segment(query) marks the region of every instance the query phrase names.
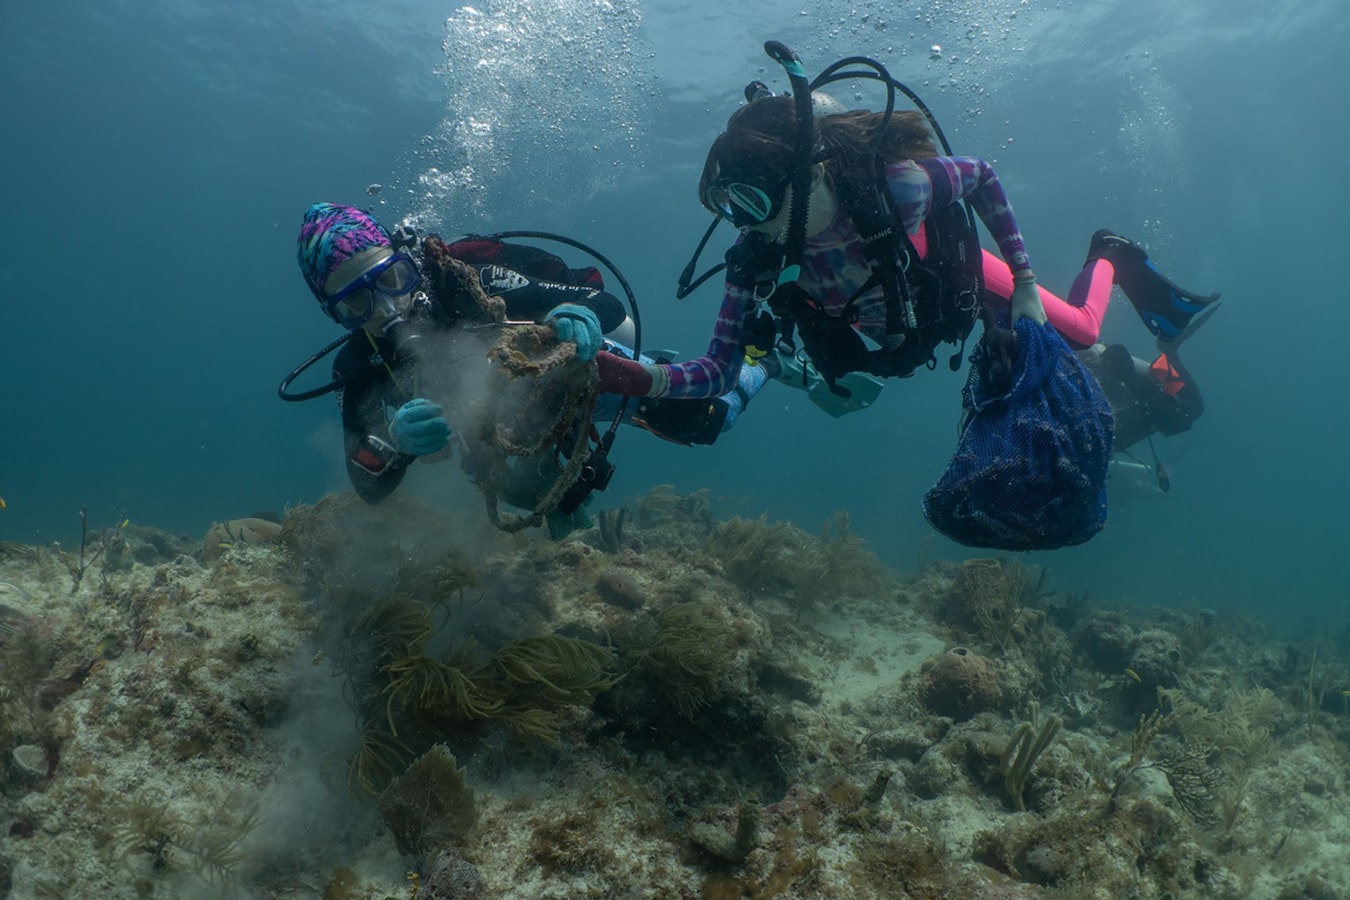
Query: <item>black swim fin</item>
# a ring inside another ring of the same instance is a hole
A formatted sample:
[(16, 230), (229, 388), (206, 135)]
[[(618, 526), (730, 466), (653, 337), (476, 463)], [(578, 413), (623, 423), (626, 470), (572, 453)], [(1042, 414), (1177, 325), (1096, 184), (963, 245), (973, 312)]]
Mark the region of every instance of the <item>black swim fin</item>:
[(1202, 295), (1183, 289), (1161, 274), (1148, 259), (1147, 253), (1135, 243), (1103, 228), (1093, 235), (1086, 262), (1105, 258), (1115, 269), (1114, 283), (1120, 286), (1149, 330), (1162, 341), (1173, 341), (1186, 330), (1193, 317), (1219, 298), (1220, 294)]

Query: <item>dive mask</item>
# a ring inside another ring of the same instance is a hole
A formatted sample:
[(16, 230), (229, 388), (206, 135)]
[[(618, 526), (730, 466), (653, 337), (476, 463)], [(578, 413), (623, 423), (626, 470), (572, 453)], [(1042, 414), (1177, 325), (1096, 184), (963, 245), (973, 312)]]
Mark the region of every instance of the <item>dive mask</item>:
[(719, 179), (708, 186), (703, 199), (708, 208), (730, 220), (736, 228), (744, 228), (770, 221), (778, 216), (784, 203), (786, 189), (791, 180), (790, 176), (767, 188), (746, 180)]
[(325, 308), (331, 318), (348, 329), (354, 329), (366, 323), (381, 309), (391, 315), (398, 312), (397, 297), (412, 293), (418, 285), (419, 273), (415, 262), (406, 253), (396, 252), (377, 263), (350, 283), (326, 299)]

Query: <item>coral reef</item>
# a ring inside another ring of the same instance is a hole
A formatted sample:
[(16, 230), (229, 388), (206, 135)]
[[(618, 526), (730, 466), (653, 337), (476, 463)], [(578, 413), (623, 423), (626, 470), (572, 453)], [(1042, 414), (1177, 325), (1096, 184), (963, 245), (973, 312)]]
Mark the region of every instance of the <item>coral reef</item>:
[(1004, 784), (1017, 809), (1024, 811), (1026, 807), (1023, 797), (1026, 783), (1037, 760), (1057, 734), (1063, 723), (1060, 717), (1052, 714), (1042, 722), (1038, 721), (1039, 705), (1033, 704), (1029, 720), (1020, 724), (1015, 728), (1002, 757), (1000, 768), (1004, 774)]
[(207, 531), (202, 552), (202, 562), (210, 563), (218, 560), (225, 550), (237, 543), (268, 544), (275, 543), (280, 534), (281, 528), (280, 523), (254, 517), (250, 517), (215, 524)]
[(83, 548), (0, 544), (0, 894), (18, 897), (185, 898), (778, 897), (1183, 898), (1330, 897), (1350, 895), (1345, 809), (1350, 800), (1350, 642), (1333, 629), (1316, 639), (1278, 639), (1256, 617), (1213, 609), (1114, 608), (1056, 587), (1047, 571), (1004, 559), (929, 563), (907, 574), (885, 568), (840, 514), (817, 531), (752, 516), (718, 518), (707, 494), (659, 486), (598, 517), (598, 525), (559, 542), (495, 532), (480, 512), (452, 517), (401, 496), (373, 508), (343, 493), (289, 509), (281, 523), (233, 519), (208, 543), (122, 523), (86, 534)]
[(383, 791), (379, 798), (379, 810), (400, 852), (420, 860), (448, 845), (460, 843), (470, 833), (477, 821), (477, 811), (472, 790), (464, 781), (465, 770), (457, 767), (455, 757), (442, 745), (436, 745), (416, 760)]
[(921, 667), (917, 688), (919, 701), (932, 712), (959, 720), (969, 719), (978, 712), (1000, 708), (1005, 698), (998, 670), (992, 661), (965, 647), (954, 647), (944, 653), (924, 661)]

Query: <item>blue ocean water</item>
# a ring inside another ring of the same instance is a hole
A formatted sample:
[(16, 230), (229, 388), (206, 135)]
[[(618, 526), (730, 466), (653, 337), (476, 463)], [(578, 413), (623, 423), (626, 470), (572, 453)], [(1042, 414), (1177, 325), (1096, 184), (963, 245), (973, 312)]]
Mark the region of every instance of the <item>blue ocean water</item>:
[[(1344, 627), (1347, 599), (1339, 559), (1349, 504), (1338, 366), (1350, 318), (1337, 277), (1347, 195), (1339, 170), (1350, 122), (1334, 90), (1350, 82), (1344, 48), (1350, 21), (1337, 0), (1142, 2), (835, 2), (655, 3), (518, 0), (462, 6), (418, 0), (378, 4), (73, 0), (44, 9), (18, 4), (0, 11), (0, 172), (10, 210), (0, 266), (3, 441), (0, 445), (0, 540), (79, 542), (81, 507), (95, 528), (121, 519), (201, 536), (210, 522), (311, 500), (345, 485), (332, 399), (282, 404), (274, 389), (285, 372), (336, 336), (303, 285), (293, 260), (301, 213), (315, 200), (369, 204), (390, 224), (404, 217), (447, 235), (509, 228), (548, 229), (587, 241), (618, 263), (640, 297), (647, 346), (702, 352), (720, 300), (715, 286), (676, 302), (673, 285), (708, 220), (693, 194), (705, 151), (753, 77), (787, 88), (760, 45), (772, 37), (796, 47), (810, 73), (847, 54), (874, 55), (927, 100), (958, 151), (993, 159), (1009, 191), (1041, 282), (1064, 293), (1096, 228), (1107, 226), (1144, 242), (1159, 267), (1190, 288), (1224, 291), (1224, 307), (1186, 349), (1208, 407), (1192, 433), (1158, 443), (1174, 484), (1168, 496), (1122, 479), (1112, 485), (1109, 527), (1086, 546), (1034, 557), (1052, 568), (1057, 586), (1113, 600), (1263, 611), (1296, 628)], [(679, 448), (630, 430), (615, 449), (620, 471), (604, 502), (663, 483), (711, 489), (727, 511), (788, 517), (809, 529), (841, 507), (884, 559), (905, 570), (924, 558), (972, 555), (931, 535), (918, 505), (954, 445), (961, 376), (941, 370), (891, 384), (871, 410), (834, 421), (791, 390), (772, 385), (715, 448)], [(1123, 299), (1111, 308), (1102, 336), (1149, 355), (1147, 334)], [(878, 107), (880, 92), (862, 86), (843, 102)], [(403, 487), (462, 475), (446, 466)], [(704, 258), (715, 262), (731, 236), (725, 230)]]

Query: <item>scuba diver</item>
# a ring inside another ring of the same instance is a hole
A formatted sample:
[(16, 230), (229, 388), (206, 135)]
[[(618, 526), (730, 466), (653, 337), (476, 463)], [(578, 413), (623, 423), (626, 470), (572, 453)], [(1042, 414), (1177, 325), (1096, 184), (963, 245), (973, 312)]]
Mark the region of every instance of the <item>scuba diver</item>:
[[(726, 255), (724, 296), (707, 354), (682, 363), (651, 365), (602, 352), (597, 355), (602, 389), (630, 397), (712, 397), (726, 392), (746, 363), (796, 351), (796, 338), (832, 393), (847, 398), (852, 392), (848, 379), (858, 376), (907, 377), (920, 368), (935, 368), (939, 343), (961, 346), (948, 362), (957, 370), (976, 318), (984, 318), (985, 338), (995, 342), (1003, 365), (1010, 369), (1015, 339), (1007, 327), (1021, 319), (1050, 324), (1074, 347), (1095, 344), (1113, 283), (1121, 286), (1153, 332), (1164, 337), (1182, 332), (1193, 315), (1215, 299), (1185, 291), (1163, 277), (1137, 245), (1104, 229), (1093, 236), (1086, 264), (1066, 301), (1039, 287), (1008, 198), (990, 163), (975, 157), (953, 155), (928, 108), (875, 61), (857, 56), (838, 61), (809, 84), (795, 53), (775, 41), (764, 48), (789, 73), (792, 95), (774, 95), (759, 81), (746, 86), (746, 99), (709, 150), (699, 185), (699, 199), (716, 217), (699, 246), (700, 252), (719, 221), (728, 219), (741, 233)], [(888, 85), (887, 111), (847, 110), (818, 92), (818, 87), (847, 78), (874, 78)], [(1002, 259), (979, 251), (971, 208), (996, 240)], [(717, 267), (689, 286), (698, 252), (681, 278), (681, 297), (723, 267)], [(919, 109), (894, 111), (895, 90), (903, 90)], [(870, 70), (841, 71), (857, 63)]]
[[(317, 202), (306, 211), (297, 240), (297, 258), (303, 277), (326, 315), (350, 333), (290, 372), (278, 391), (284, 400), (304, 400), (332, 391), (337, 397), (343, 424), (346, 469), (355, 492), (368, 503), (378, 503), (396, 490), (410, 464), (420, 458), (435, 461), (450, 444), (451, 428), (441, 406), (423, 394), (420, 367), (428, 362), (423, 336), (474, 326), (474, 311), (454, 270), (461, 263), (472, 269), (485, 292), (503, 298), (508, 323), (532, 322), (553, 324), (558, 340), (576, 343), (577, 357), (586, 362), (599, 351), (633, 357), (638, 325), (616, 297), (604, 290), (599, 271), (593, 268), (569, 269), (562, 259), (535, 247), (509, 243), (490, 237), (470, 236), (448, 244), (432, 234), (418, 242), (411, 229), (400, 227), (391, 235), (371, 214), (357, 207)], [(726, 398), (686, 401), (644, 401), (630, 412), (622, 398), (600, 395), (596, 417), (629, 421), (679, 443), (711, 443), (730, 426), (767, 379), (763, 370), (740, 380)], [(589, 524), (583, 508), (592, 490), (603, 490), (613, 469), (606, 457), (613, 431), (591, 457), (588, 479), (578, 482), (546, 520), (555, 538)], [(300, 393), (288, 392), (292, 380), (338, 346), (328, 386)], [(533, 484), (507, 501), (531, 509)]]
[[(1195, 379), (1180, 358), (1180, 347), (1220, 306), (1217, 302), (1208, 305), (1184, 329), (1168, 340), (1158, 337), (1156, 343), (1159, 354), (1152, 363), (1135, 357), (1121, 344), (1096, 344), (1078, 354), (1101, 386), (1113, 412), (1115, 464), (1129, 468), (1151, 471), (1158, 489), (1165, 493), (1170, 490), (1171, 478), (1153, 446), (1153, 434), (1171, 436), (1188, 431), (1204, 411), (1204, 403)], [(1149, 467), (1129, 452), (1129, 448), (1143, 441), (1148, 442), (1153, 464)]]

